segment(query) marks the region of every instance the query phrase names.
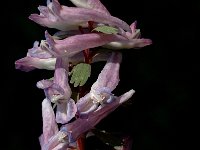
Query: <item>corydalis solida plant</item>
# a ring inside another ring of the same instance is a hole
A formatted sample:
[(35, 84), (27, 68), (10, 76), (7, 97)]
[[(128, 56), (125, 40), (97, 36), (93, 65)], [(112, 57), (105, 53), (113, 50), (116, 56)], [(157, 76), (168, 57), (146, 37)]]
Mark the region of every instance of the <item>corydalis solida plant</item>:
[[(37, 83), (38, 88), (43, 89), (46, 97), (42, 103), (43, 132), (39, 139), (42, 150), (63, 150), (77, 148), (81, 150), (80, 137), (93, 129), (99, 122), (123, 103), (132, 97), (135, 91), (131, 90), (120, 96), (115, 96), (112, 92), (117, 86), (119, 82), (119, 74), (120, 64), (122, 60), (122, 54), (116, 49), (127, 49), (140, 48), (151, 44), (151, 40), (140, 38), (140, 30), (136, 28), (136, 21), (130, 25), (118, 18), (111, 15), (104, 5), (98, 0), (70, 0), (76, 7), (69, 7), (61, 5), (57, 0), (47, 0), (47, 6), (38, 6), (40, 14), (32, 14), (29, 18), (35, 22), (45, 27), (57, 29), (60, 30), (51, 36), (46, 30), (45, 35), (45, 40), (35, 42), (33, 48), (29, 49), (26, 57), (20, 59), (15, 62), (16, 68), (25, 71), (30, 71), (34, 69), (41, 69), (54, 70), (54, 78), (42, 80)], [(99, 75), (96, 82), (91, 86), (89, 91), (83, 92), (80, 90), (74, 92), (72, 86), (76, 87), (78, 86), (84, 88), (84, 85), (90, 75), (91, 69), (91, 64), (99, 61), (106, 61), (105, 66)], [(123, 149), (131, 149), (130, 142), (124, 142), (120, 148)], [(74, 99), (72, 97), (73, 92), (78, 94), (78, 98)], [(69, 82), (69, 75), (72, 77)], [(57, 123), (61, 124), (60, 128)]]

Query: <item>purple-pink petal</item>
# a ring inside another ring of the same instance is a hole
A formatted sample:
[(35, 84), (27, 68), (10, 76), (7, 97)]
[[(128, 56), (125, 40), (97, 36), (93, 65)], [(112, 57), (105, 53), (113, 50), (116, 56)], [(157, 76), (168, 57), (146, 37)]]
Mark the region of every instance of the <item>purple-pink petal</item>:
[(130, 91), (117, 98), (116, 99), (114, 102), (105, 105), (100, 107), (95, 111), (88, 116), (88, 119), (83, 119), (79, 118), (73, 122), (71, 123), (69, 123), (63, 126), (64, 129), (65, 127), (67, 131), (71, 133), (72, 138), (75, 140), (83, 133), (91, 129), (96, 125), (109, 114), (113, 111), (124, 102), (131, 98), (134, 93), (134, 90), (130, 90)]
[(36, 86), (41, 89), (45, 89), (50, 87), (51, 85), (52, 87), (53, 81), (51, 80), (42, 80), (38, 82), (37, 82)]
[(56, 147), (51, 150), (73, 150), (68, 148), (69, 147), (68, 144), (64, 143), (59, 143)]
[(54, 73), (54, 77), (52, 82), (54, 82), (49, 86), (44, 86), (44, 83), (43, 83), (45, 80), (38, 82), (39, 88), (41, 87), (45, 87), (42, 89), (44, 89), (46, 97), (52, 102), (55, 103), (60, 99), (63, 99), (68, 100), (70, 98), (71, 94), (71, 90), (68, 83), (68, 58), (64, 57), (66, 58), (57, 58), (56, 63), (56, 68)]
[(66, 120), (69, 121), (74, 117), (75, 117), (76, 111), (77, 113), (77, 108), (75, 103), (73, 99), (70, 99), (67, 104), (67, 115)]
[[(58, 145), (62, 145), (64, 147), (62, 148), (67, 148), (69, 144), (68, 139), (68, 133), (62, 130), (61, 130), (58, 132), (48, 140), (48, 143), (46, 143), (40, 147), (42, 147), (42, 150), (51, 150), (55, 149), (53, 150), (58, 150), (57, 148), (61, 147)], [(64, 144), (61, 144), (62, 143)]]
[[(83, 34), (79, 31), (81, 30), (70, 30), (68, 31), (59, 31), (57, 32), (53, 35), (54, 39), (62, 39), (66, 38), (70, 36), (78, 35), (79, 34)], [(83, 33), (90, 33), (90, 30), (87, 28), (82, 28)]]
[(76, 29), (78, 29), (78, 27), (82, 25), (86, 25), (88, 21), (91, 21), (99, 23), (108, 24), (111, 26), (115, 26), (123, 29), (127, 31), (131, 32), (129, 25), (125, 22), (117, 18), (110, 15), (102, 15), (102, 12), (97, 11), (92, 9), (83, 8), (69, 7), (65, 6), (61, 6), (57, 0), (52, 0), (52, 3), (48, 4), (47, 8), (46, 6), (41, 6), (38, 8), (40, 12), (40, 15), (36, 14), (32, 14), (29, 18), (39, 24), (50, 28), (55, 28), (64, 31)]
[[(72, 36), (62, 40), (55, 40), (49, 35), (47, 31), (45, 33), (46, 39), (49, 45), (50, 51), (53, 55), (58, 56), (63, 56), (67, 55), (68, 56), (72, 56), (83, 50), (90, 48), (92, 48), (104, 45), (110, 42), (124, 40), (126, 39), (122, 37), (121, 36), (108, 34), (98, 33), (94, 33), (78, 35)], [(78, 43), (80, 44), (77, 44)]]
[(87, 8), (93, 9), (102, 13), (107, 14), (105, 15), (110, 15), (109, 11), (108, 11), (104, 5), (99, 1), (101, 0), (70, 0), (72, 3), (78, 7)]
[(122, 40), (118, 42), (111, 42), (103, 46), (106, 48), (113, 49), (117, 49), (115, 50), (120, 49), (128, 49), (137, 48), (141, 48), (145, 46), (151, 45), (152, 44), (152, 40), (148, 39), (132, 39), (128, 40)]
[(123, 103), (125, 102), (132, 97), (132, 95), (136, 92), (133, 90), (131, 90), (122, 95), (118, 97), (115, 97), (115, 99), (112, 103), (104, 105), (102, 105), (98, 108), (99, 109), (92, 113), (91, 116), (91, 117), (95, 117), (99, 116), (99, 118), (100, 120), (107, 116), (109, 113), (113, 111), (119, 106)]
[(68, 122), (74, 117), (75, 117), (76, 111), (77, 113), (77, 108), (75, 103), (74, 100), (70, 99), (70, 100), (62, 102), (59, 102), (57, 105), (56, 118), (56, 122), (59, 123), (64, 124)]
[(42, 109), (43, 125), (43, 137), (42, 135), (43, 141), (42, 139), (43, 143), (48, 143), (48, 140), (58, 132), (58, 128), (56, 123), (55, 118), (54, 112), (51, 106), (51, 102), (49, 100), (45, 99), (44, 99), (42, 103)]
[(39, 47), (39, 42), (37, 41), (34, 42), (33, 47), (34, 48), (29, 49), (27, 55), (28, 56), (30, 57), (34, 57), (43, 59), (52, 58), (52, 55), (48, 52), (47, 45), (46, 41), (42, 40), (40, 44), (40, 45)]
[(38, 69), (42, 69), (53, 70), (55, 65), (55, 58), (52, 58), (52, 54), (50, 54), (48, 48), (46, 44), (48, 44), (43, 40), (42, 40), (39, 47), (39, 43), (38, 41), (34, 42), (33, 48), (29, 49), (26, 57), (23, 58), (18, 60), (15, 62), (16, 68), (16, 69), (20, 69), (20, 70), (28, 72), (29, 71), (33, 70), (37, 68)]
[(91, 94), (89, 93), (79, 99), (76, 104), (78, 111), (78, 115), (80, 115), (82, 111), (83, 112), (84, 112), (88, 110), (88, 108), (89, 110), (91, 106), (92, 108), (93, 103), (91, 99)]
[[(64, 89), (57, 84), (55, 83), (52, 84), (52, 85), (45, 89), (44, 90), (46, 96), (51, 102), (56, 103), (58, 100), (63, 99), (64, 99), (66, 95), (65, 96), (65, 92)], [(68, 95), (67, 96), (68, 98)]]
[(56, 59), (54, 58), (42, 59), (34, 57), (27, 56), (27, 57), (22, 58), (16, 61), (15, 64), (15, 68), (23, 71), (28, 72), (33, 70), (37, 68), (38, 69), (42, 69), (53, 70), (55, 67), (55, 61)]
[(53, 82), (58, 85), (64, 90), (64, 93), (65, 99), (69, 100), (68, 99), (70, 98), (71, 94), (71, 89), (68, 83), (68, 71), (69, 61), (67, 57), (62, 57), (57, 58), (55, 67), (56, 67), (54, 75), (54, 79)]
[(132, 32), (135, 32), (136, 31), (137, 21), (134, 21), (130, 26)]
[(121, 53), (112, 53), (111, 57), (108, 60), (105, 66), (99, 75), (97, 81), (93, 84), (91, 89), (95, 91), (97, 89), (101, 88), (106, 87), (112, 91), (115, 89), (119, 82), (119, 73), (120, 65), (122, 58), (122, 57)]
[(119, 73), (120, 65), (122, 57), (121, 53), (114, 53), (114, 51), (108, 60), (105, 66), (99, 75), (97, 81), (92, 85), (90, 93), (89, 93), (83, 97), (79, 100), (78, 101), (76, 105), (77, 105), (78, 113), (79, 117), (83, 118), (87, 118), (89, 114), (95, 111), (98, 107), (99, 103), (111, 103), (114, 101), (113, 96), (111, 92), (115, 89), (119, 82)]
[[(34, 57), (26, 56), (28, 57), (25, 57), (16, 61), (15, 64), (15, 68), (23, 71), (27, 72), (31, 71), (35, 69), (39, 69), (54, 70), (55, 68), (56, 58), (49, 58), (45, 59)], [(75, 65), (81, 62), (84, 62), (84, 57), (83, 53), (79, 53), (69, 58), (69, 62)], [(93, 57), (93, 61), (92, 62), (106, 61), (109, 57), (112, 54), (110, 53), (99, 53)]]

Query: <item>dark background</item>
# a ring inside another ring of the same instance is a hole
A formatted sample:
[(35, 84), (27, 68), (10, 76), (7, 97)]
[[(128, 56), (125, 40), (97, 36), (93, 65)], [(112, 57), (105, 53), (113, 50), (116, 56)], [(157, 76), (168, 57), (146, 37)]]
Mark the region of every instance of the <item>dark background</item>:
[[(153, 40), (153, 45), (140, 49), (123, 51), (123, 61), (120, 74), (121, 78), (120, 84), (115, 91), (115, 95), (119, 95), (133, 88), (136, 92), (131, 101), (133, 102), (119, 108), (98, 125), (99, 128), (131, 135), (133, 138), (133, 150), (177, 150), (185, 148), (190, 149), (195, 145), (194, 135), (195, 131), (194, 114), (191, 113), (194, 99), (189, 91), (192, 90), (192, 80), (198, 71), (198, 58), (197, 51), (199, 50), (197, 32), (197, 21), (200, 17), (199, 14), (199, 2), (189, 1), (183, 2), (180, 0), (157, 1), (153, 0), (125, 0), (121, 1), (111, 0), (101, 0), (110, 11), (112, 15), (120, 18), (130, 24), (137, 19), (138, 26), (141, 30), (143, 38), (149, 38)], [(27, 73), (15, 69), (14, 62), (18, 59), (26, 56), (27, 49), (31, 48), (34, 41), (44, 39), (44, 32), (46, 29), (29, 20), (28, 17), (31, 13), (37, 13), (37, 6), (46, 3), (42, 0), (19, 0), (15, 1), (4, 1), (1, 7), (2, 14), (1, 23), (3, 26), (1, 34), (1, 68), (3, 68), (1, 80), (2, 85), (1, 108), (2, 122), (3, 126), (2, 130), (5, 134), (3, 138), (7, 144), (5, 149), (12, 150), (35, 150), (40, 149), (38, 138), (42, 132), (41, 103), (44, 98), (43, 91), (36, 88), (36, 82), (42, 79), (48, 78), (54, 75), (52, 71), (37, 70)], [(61, 0), (61, 4), (70, 4), (65, 0)]]

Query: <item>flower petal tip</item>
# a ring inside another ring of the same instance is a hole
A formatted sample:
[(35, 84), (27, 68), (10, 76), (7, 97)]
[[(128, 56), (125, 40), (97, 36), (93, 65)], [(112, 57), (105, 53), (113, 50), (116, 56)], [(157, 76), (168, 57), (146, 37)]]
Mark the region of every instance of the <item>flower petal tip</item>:
[(131, 98), (135, 92), (135, 90), (131, 89), (131, 90), (127, 92), (121, 96), (120, 97), (119, 103), (121, 104), (125, 102)]
[(145, 39), (144, 42), (146, 45), (151, 45), (152, 44), (152, 40), (148, 39)]
[(23, 58), (18, 60), (15, 62), (15, 68), (22, 71), (27, 72), (31, 71), (35, 69), (35, 67), (28, 65), (29, 62), (27, 58)]
[(55, 42), (51, 35), (47, 32), (49, 31), (45, 31), (45, 37), (48, 44), (50, 50), (52, 54), (53, 52), (53, 55), (57, 55), (56, 54), (54, 51), (55, 49), (54, 44), (55, 46)]
[(137, 21), (134, 21), (130, 26), (132, 30), (132, 32), (135, 32), (137, 24)]
[(41, 24), (39, 25), (45, 26), (44, 23), (43, 25), (41, 19), (42, 21), (43, 17), (37, 14), (31, 14), (28, 18), (36, 23)]
[(131, 95), (131, 97), (134, 93), (135, 95), (135, 90), (131, 89), (128, 93), (132, 94)]

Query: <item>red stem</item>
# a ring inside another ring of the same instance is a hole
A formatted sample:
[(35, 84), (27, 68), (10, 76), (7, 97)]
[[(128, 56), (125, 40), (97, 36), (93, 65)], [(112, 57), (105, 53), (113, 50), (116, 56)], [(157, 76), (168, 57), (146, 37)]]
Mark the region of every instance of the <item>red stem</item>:
[(89, 49), (87, 49), (83, 51), (85, 59), (85, 63), (90, 64), (90, 53)]
[[(90, 55), (90, 49), (85, 49), (84, 51), (83, 49), (83, 54), (85, 59), (85, 63), (90, 64), (91, 60)], [(92, 21), (88, 21), (88, 27), (90, 31), (91, 32), (93, 28), (92, 25), (93, 27), (93, 22)], [(79, 30), (83, 35), (84, 33), (83, 27), (79, 26)]]
[(85, 135), (83, 135), (77, 140), (77, 144), (78, 150), (84, 150), (85, 148), (85, 143), (84, 145), (85, 141)]
[[(85, 148), (85, 134), (81, 135), (81, 137), (77, 140), (77, 144), (78, 150), (84, 150)], [(92, 60), (92, 55), (90, 53), (90, 49), (85, 49), (83, 52), (85, 60), (85, 64), (86, 63), (90, 64)], [(92, 21), (88, 21), (88, 28), (90, 32), (93, 30), (93, 26), (94, 22)], [(84, 93), (83, 89), (80, 87), (79, 90), (80, 96), (82, 97)], [(79, 31), (83, 34), (84, 34), (84, 31), (82, 27), (80, 25), (79, 27)]]
[(91, 31), (95, 28), (93, 28), (94, 22), (92, 21), (88, 21), (88, 27), (90, 32), (93, 32)]

